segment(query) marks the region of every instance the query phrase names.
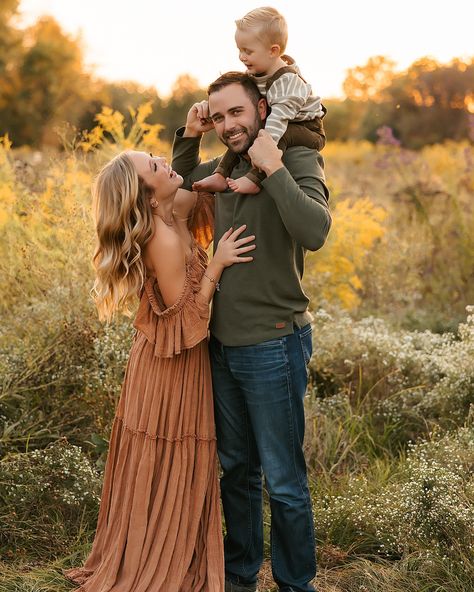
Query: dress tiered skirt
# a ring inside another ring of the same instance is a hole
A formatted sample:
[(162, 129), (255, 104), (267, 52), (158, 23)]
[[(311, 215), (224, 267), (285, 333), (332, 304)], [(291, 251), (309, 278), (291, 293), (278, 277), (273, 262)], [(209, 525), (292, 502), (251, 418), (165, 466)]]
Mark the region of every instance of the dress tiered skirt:
[(197, 292), (207, 258), (204, 249), (194, 241), (191, 257), (187, 264), (186, 282), (180, 299), (171, 307), (165, 308), (154, 277), (146, 280), (134, 325), (137, 331), (130, 353), (121, 395), (112, 427), (96, 533), (91, 552), (83, 567), (66, 570), (65, 575), (79, 585), (80, 592), (221, 592), (224, 588), (224, 565), (211, 377), (207, 345), (208, 305)]

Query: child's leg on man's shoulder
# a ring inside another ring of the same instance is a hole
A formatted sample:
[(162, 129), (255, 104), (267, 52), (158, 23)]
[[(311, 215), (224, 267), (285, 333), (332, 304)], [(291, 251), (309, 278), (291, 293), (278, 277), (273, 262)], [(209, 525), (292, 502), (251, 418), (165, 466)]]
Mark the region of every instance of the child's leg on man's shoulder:
[(256, 168), (252, 168), (246, 175), (237, 179), (232, 179), (228, 178), (228, 186), (235, 192), (246, 194), (256, 194), (260, 192), (261, 188), (261, 182), (265, 179), (266, 175), (261, 171)]
[[(278, 142), (278, 146), (284, 153), (287, 148), (294, 146), (305, 146), (320, 151), (324, 147), (326, 139), (323, 124), (319, 117), (314, 120), (299, 122), (289, 122), (286, 132)], [(251, 181), (260, 189), (262, 181), (266, 178), (265, 173), (255, 168), (253, 168), (244, 176)], [(216, 172), (219, 172), (216, 168)]]
[(194, 182), (192, 186), (193, 190), (198, 191), (221, 192), (228, 190), (228, 184), (227, 179), (230, 175), (234, 167), (237, 163), (238, 157), (228, 149), (219, 162), (218, 165), (212, 174), (198, 181)]
[(266, 178), (266, 174), (262, 171), (256, 168), (252, 168), (245, 176), (258, 186), (261, 187), (261, 185), (262, 181)]
[(295, 121), (289, 122), (287, 129), (285, 133), (278, 144), (279, 148), (284, 151), (287, 148), (295, 146), (303, 146), (320, 151), (325, 147), (326, 139), (323, 123), (321, 118), (315, 118), (314, 120), (304, 121)]
[(227, 150), (224, 154), (220, 160), (218, 165), (214, 171), (214, 172), (219, 174), (226, 178), (230, 176), (234, 167), (235, 167), (238, 162), (238, 155), (231, 151), (232, 150)]

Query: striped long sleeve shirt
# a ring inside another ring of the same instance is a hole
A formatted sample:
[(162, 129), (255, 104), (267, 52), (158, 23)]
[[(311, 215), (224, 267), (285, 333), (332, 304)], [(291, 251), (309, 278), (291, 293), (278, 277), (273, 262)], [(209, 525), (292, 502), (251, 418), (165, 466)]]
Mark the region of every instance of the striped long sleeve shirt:
[(267, 118), (265, 128), (277, 143), (280, 140), (287, 128), (289, 121), (299, 121), (312, 120), (318, 117), (322, 117), (324, 113), (320, 97), (313, 95), (311, 85), (305, 81), (299, 74), (299, 70), (292, 58), (286, 55), (281, 57), (294, 71), (286, 71), (279, 76), (268, 86), (269, 81), (274, 75), (253, 76), (256, 83), (262, 95), (266, 97), (267, 102), (271, 108), (271, 113)]

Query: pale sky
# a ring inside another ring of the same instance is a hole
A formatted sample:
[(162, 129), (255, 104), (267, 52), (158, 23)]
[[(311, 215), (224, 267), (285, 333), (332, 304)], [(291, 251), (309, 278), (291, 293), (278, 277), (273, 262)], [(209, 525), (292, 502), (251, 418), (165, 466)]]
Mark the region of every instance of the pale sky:
[(365, 64), (368, 58), (377, 55), (388, 56), (397, 63), (397, 69), (404, 69), (416, 59), (427, 55), (445, 63), (454, 57), (466, 58), (474, 56), (474, 0), (401, 0), (396, 1), (372, 0), (273, 0), (229, 2), (212, 0), (126, 0), (21, 0), (20, 7), (26, 24), (31, 24), (44, 13), (54, 16), (65, 31), (82, 37), (86, 64), (99, 76), (113, 81), (132, 80), (156, 87), (160, 96), (166, 96), (178, 75), (189, 72), (204, 87), (221, 73), (231, 69), (243, 70), (234, 43), (235, 21), (251, 9), (267, 4), (276, 8), (286, 17), (289, 28), (289, 40), (286, 52), (295, 59), (303, 75), (312, 85), (315, 93), (325, 98), (341, 96), (343, 83), (348, 67)]

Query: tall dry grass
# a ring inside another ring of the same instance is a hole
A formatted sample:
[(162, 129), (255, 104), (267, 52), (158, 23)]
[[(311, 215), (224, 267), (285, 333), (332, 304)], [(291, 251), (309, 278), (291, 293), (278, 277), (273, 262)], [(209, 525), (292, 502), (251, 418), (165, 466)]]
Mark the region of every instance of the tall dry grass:
[[(320, 592), (459, 592), (474, 589), (473, 539), (474, 467), (474, 318), (466, 306), (474, 303), (473, 147), (467, 143), (427, 147), (416, 154), (401, 148), (387, 129), (380, 131), (380, 144), (329, 144), (324, 150), (334, 223), (328, 242), (320, 252), (308, 255), (304, 282), (315, 314), (314, 355), (310, 368), (311, 382), (307, 397), (306, 454), (314, 506), (320, 570), (317, 579)], [(112, 418), (119, 393), (131, 338), (130, 320), (120, 319), (108, 326), (99, 324), (89, 295), (92, 279), (93, 230), (90, 209), (90, 185), (97, 168), (117, 151), (132, 147), (169, 155), (170, 147), (159, 141), (159, 128), (146, 124), (149, 106), (132, 113), (132, 126), (126, 129), (122, 115), (105, 109), (99, 116), (97, 128), (85, 136), (66, 139), (63, 153), (37, 154), (12, 149), (6, 137), (0, 143), (0, 378), (0, 551), (0, 589), (10, 592), (68, 590), (60, 569), (81, 561), (87, 554), (94, 532), (100, 486)], [(264, 590), (273, 586), (267, 560), (260, 580)], [(269, 511), (266, 505), (265, 526), (267, 556)]]

